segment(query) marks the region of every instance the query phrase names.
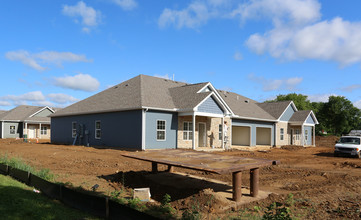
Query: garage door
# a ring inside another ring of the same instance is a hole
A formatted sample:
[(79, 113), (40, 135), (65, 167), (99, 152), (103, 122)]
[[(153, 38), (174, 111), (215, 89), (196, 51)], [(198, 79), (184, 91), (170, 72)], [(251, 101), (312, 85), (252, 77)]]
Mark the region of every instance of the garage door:
[(271, 128), (267, 128), (257, 127), (256, 130), (256, 145), (266, 145), (270, 146), (271, 144)]
[(232, 129), (232, 145), (250, 146), (250, 127), (237, 126), (233, 126)]

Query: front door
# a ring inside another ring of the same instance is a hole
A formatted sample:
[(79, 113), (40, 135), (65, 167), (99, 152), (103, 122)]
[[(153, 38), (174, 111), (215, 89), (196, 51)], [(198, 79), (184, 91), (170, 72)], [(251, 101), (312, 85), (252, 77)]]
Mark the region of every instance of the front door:
[(28, 138), (35, 138), (35, 126), (33, 125), (29, 125), (28, 128)]
[(199, 123), (198, 132), (198, 143), (199, 141), (198, 146), (201, 147), (206, 147), (206, 124), (204, 123)]

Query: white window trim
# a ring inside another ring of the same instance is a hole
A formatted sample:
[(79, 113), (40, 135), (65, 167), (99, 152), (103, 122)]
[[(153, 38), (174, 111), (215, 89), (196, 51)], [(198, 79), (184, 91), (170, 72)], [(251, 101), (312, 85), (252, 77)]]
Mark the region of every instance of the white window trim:
[(308, 134), (309, 136), (308, 130), (305, 130), (305, 140), (308, 141)]
[[(96, 120), (95, 123), (95, 132), (94, 136), (95, 134), (95, 139), (100, 140), (101, 138), (102, 130), (101, 132), (102, 129), (101, 128), (101, 120)], [(97, 122), (99, 122), (100, 124), (100, 129), (97, 129), (96, 126)], [(97, 130), (99, 130), (100, 130), (100, 136), (101, 137), (97, 137)]]
[[(12, 134), (16, 134), (16, 126), (14, 125), (10, 125), (9, 129), (9, 133)], [(11, 133), (12, 130), (11, 127), (14, 127), (14, 131), (13, 129), (14, 133)]]
[(189, 130), (186, 130), (185, 132), (184, 128), (184, 124), (187, 123), (188, 123), (188, 127), (189, 129), (189, 125), (191, 122), (193, 127), (193, 123), (190, 121), (184, 121), (183, 124), (183, 133), (186, 132), (188, 133), (187, 138), (188, 139), (184, 139), (184, 133), (182, 139), (185, 141), (192, 141), (192, 139), (190, 139), (189, 134), (192, 133), (193, 133), (193, 129)]
[(295, 140), (300, 140), (300, 129), (295, 129)]
[[(156, 140), (159, 141), (166, 141), (166, 120), (161, 119), (157, 119), (156, 124)], [(162, 129), (158, 129), (158, 122), (160, 121), (164, 121), (164, 130)], [(158, 139), (158, 131), (164, 131), (164, 139)]]
[[(222, 141), (222, 138), (223, 134), (222, 136), (223, 130), (222, 124), (219, 124), (218, 128), (218, 139), (220, 141)], [(219, 130), (220, 129), (221, 127), (221, 130)]]
[(76, 124), (76, 126), (75, 127), (77, 126), (77, 123), (78, 122), (74, 121), (72, 123), (72, 130), (71, 128), (72, 132), (72, 138), (75, 138), (76, 137), (76, 133), (75, 131), (75, 136), (74, 134), (74, 130), (76, 131), (77, 129), (76, 128), (74, 129), (74, 126), (73, 125)]
[[(47, 130), (49, 129), (45, 126), (41, 126), (40, 129), (40, 134), (43, 135), (47, 135)], [(45, 129), (44, 131), (43, 129), (44, 127)], [(45, 134), (44, 132), (45, 131)]]
[(280, 128), (280, 140), (284, 140), (284, 128)]

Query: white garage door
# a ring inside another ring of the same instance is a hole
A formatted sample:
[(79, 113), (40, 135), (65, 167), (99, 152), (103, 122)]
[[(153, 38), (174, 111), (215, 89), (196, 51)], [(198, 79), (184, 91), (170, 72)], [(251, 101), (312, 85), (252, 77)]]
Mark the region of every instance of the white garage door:
[(232, 126), (232, 145), (250, 146), (250, 127), (238, 126)]

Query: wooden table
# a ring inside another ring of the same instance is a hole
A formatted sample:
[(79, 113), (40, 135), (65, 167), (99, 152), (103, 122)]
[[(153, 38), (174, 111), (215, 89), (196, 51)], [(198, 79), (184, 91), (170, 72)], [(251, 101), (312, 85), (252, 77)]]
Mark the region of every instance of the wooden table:
[(241, 189), (242, 183), (242, 171), (250, 170), (250, 191), (252, 197), (257, 197), (259, 189), (259, 168), (261, 167), (279, 164), (279, 161), (255, 158), (247, 158), (208, 153), (196, 151), (175, 149), (169, 149), (165, 150), (153, 150), (137, 152), (130, 152), (122, 153), (122, 156), (150, 162), (152, 163), (152, 172), (158, 172), (158, 164), (168, 165), (168, 171), (173, 172), (173, 166), (178, 167), (202, 171), (205, 171), (218, 174), (232, 174), (233, 200), (237, 202), (241, 200), (242, 193)]

